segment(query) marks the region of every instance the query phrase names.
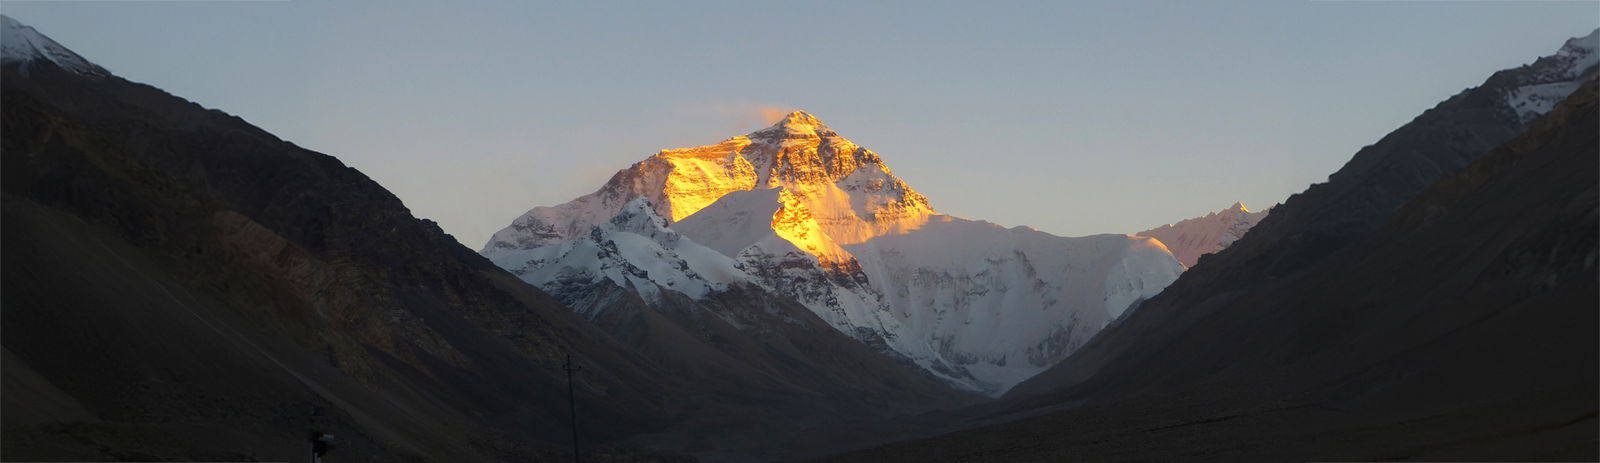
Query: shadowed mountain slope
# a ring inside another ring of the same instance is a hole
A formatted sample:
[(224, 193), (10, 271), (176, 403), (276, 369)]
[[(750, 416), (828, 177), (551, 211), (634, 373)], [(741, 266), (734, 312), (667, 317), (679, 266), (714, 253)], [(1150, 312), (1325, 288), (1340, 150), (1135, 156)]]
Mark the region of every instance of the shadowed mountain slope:
[(303, 457), (305, 432), (312, 424), (335, 433), (346, 452), (387, 460), (470, 460), (555, 458), (568, 440), (565, 374), (560, 367), (567, 352), (586, 368), (577, 387), (586, 439), (597, 443), (659, 427), (674, 405), (663, 397), (676, 386), (550, 298), (460, 245), (430, 221), (415, 219), (398, 199), (365, 176), (331, 157), (296, 147), (231, 116), (102, 72), (77, 72), (48, 60), (6, 56), (0, 89), (3, 100), (4, 346), (5, 458), (289, 460)]
[[(1596, 83), (1592, 80), (1524, 134), (1423, 190), (1365, 238), (1325, 252), (1324, 257), (1287, 275), (1254, 278), (1250, 287), (1211, 293), (1176, 284), (1052, 371), (1021, 385), (983, 421), (1021, 420), (841, 456), (840, 460), (967, 460), (1043, 461), (1100, 459), (1211, 460), (1593, 460), (1600, 456), (1597, 421), (1597, 271), (1600, 198), (1597, 185), (1600, 122)], [(1183, 276), (1205, 272), (1220, 280), (1243, 261), (1231, 247)], [(1263, 243), (1305, 243), (1251, 230), (1245, 239)], [(1275, 209), (1268, 222), (1296, 203)]]

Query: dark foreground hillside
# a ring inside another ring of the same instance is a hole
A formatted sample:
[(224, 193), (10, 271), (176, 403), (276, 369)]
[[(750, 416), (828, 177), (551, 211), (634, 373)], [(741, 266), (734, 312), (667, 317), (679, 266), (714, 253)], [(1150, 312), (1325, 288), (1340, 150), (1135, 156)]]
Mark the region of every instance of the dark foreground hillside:
[[(1600, 121), (1593, 79), (1525, 133), (1425, 189), (1367, 237), (1334, 248), (1298, 269), (1256, 279), (1220, 295), (1168, 290), (1049, 373), (1026, 383), (987, 419), (1004, 421), (1006, 414), (1033, 415), (1026, 419), (835, 457), (843, 461), (954, 461), (1175, 460), (1276, 461), (1441, 459), (1446, 460), (1594, 460), (1600, 457), (1597, 382), (1597, 241), (1600, 200), (1597, 185)], [(1191, 272), (1224, 272), (1230, 248), (1207, 270), (1205, 260)], [(1275, 244), (1251, 232), (1266, 250)], [(1308, 249), (1303, 241), (1290, 244), (1301, 253)]]
[(659, 426), (667, 411), (661, 374), (633, 357), (546, 295), (501, 271), (427, 221), (415, 219), (399, 200), (365, 176), (328, 156), (295, 147), (233, 117), (118, 78), (69, 72), (42, 61), (3, 68), (3, 233), (4, 447), (5, 459), (299, 459), (312, 423), (337, 435), (342, 453), (376, 461), (555, 457), (567, 440), (566, 385), (560, 363), (569, 351), (587, 367), (578, 389), (587, 437), (600, 442)]

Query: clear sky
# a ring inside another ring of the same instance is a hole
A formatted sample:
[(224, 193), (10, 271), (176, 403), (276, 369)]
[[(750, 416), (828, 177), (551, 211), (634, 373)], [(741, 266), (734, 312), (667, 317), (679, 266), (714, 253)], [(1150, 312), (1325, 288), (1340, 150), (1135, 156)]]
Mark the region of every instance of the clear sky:
[(857, 143), (872, 149), (940, 212), (1067, 235), (1128, 233), (1221, 209), (1239, 200), (1259, 210), (1326, 178), (1356, 151), (1452, 94), (1479, 84), (1493, 71), (1527, 63), (1600, 26), (1600, 3), (1467, 1), (1089, 2), (650, 2), (138, 1), (134, 2), (4, 2), (0, 9), (117, 74), (232, 113), (299, 145), (336, 156), (394, 191), (418, 216), (432, 218), (472, 249), (532, 206), (557, 204), (597, 189), (612, 173), (666, 148), (708, 144), (761, 127), (763, 109), (805, 109)]

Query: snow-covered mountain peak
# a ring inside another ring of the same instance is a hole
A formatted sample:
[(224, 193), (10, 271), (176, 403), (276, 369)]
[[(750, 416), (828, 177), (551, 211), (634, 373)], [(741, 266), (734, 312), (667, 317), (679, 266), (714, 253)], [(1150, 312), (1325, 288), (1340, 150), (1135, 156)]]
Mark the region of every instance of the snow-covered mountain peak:
[(819, 127), (827, 127), (821, 121), (812, 115), (802, 110), (796, 110), (791, 112), (774, 124), (773, 127), (795, 126), (800, 125)]
[(1547, 113), (1579, 87), (1581, 83), (1600, 69), (1600, 27), (1587, 35), (1567, 40), (1555, 54), (1543, 57), (1529, 65), (1496, 73), (1489, 82), (1499, 84), (1506, 104), (1523, 123), (1530, 122)]
[(756, 139), (776, 137), (788, 138), (805, 137), (838, 136), (835, 132), (820, 120), (805, 111), (797, 110), (790, 113), (770, 126), (751, 133), (747, 137)]
[(50, 62), (63, 69), (80, 74), (96, 76), (109, 76), (109, 72), (49, 38), (32, 27), (21, 23), (10, 16), (0, 15), (0, 63), (21, 63), (25, 66), (31, 62), (40, 60)]
[(1566, 41), (1560, 49), (1553, 55), (1540, 60), (1552, 62), (1535, 75), (1536, 83), (1544, 83), (1552, 81), (1573, 80), (1579, 80), (1586, 76), (1593, 75), (1600, 64), (1600, 27), (1585, 36), (1572, 38)]
[(1267, 215), (1268, 211), (1252, 212), (1241, 202), (1237, 202), (1228, 208), (1199, 217), (1189, 219), (1137, 233), (1137, 235), (1157, 239), (1187, 268), (1196, 264), (1202, 255), (1220, 251), (1241, 237), (1251, 228)]
[(527, 249), (564, 241), (587, 232), (589, 228), (613, 217), (631, 200), (646, 197), (668, 224), (681, 221), (729, 194), (739, 191), (782, 188), (804, 204), (817, 223), (840, 245), (862, 242), (875, 236), (915, 229), (935, 213), (925, 198), (896, 177), (878, 155), (842, 137), (809, 113), (794, 111), (772, 126), (745, 136), (736, 136), (712, 145), (664, 150), (617, 173), (597, 191), (558, 206), (536, 207), (493, 236), (482, 251), (487, 255), (502, 250)]
[(667, 223), (655, 210), (654, 206), (646, 197), (639, 197), (629, 202), (615, 215), (608, 222), (618, 230), (642, 234), (650, 234), (667, 229)]
[(1557, 53), (1561, 55), (1580, 56), (1591, 56), (1600, 50), (1600, 28), (1597, 28), (1589, 34), (1585, 36), (1572, 38), (1565, 42), (1562, 49)]
[(751, 282), (751, 278), (736, 267), (736, 262), (728, 256), (684, 238), (666, 224), (646, 198), (638, 198), (629, 202), (613, 217), (574, 239), (552, 245), (488, 254), (493, 262), (524, 280), (562, 297), (579, 297), (592, 289), (592, 285), (607, 283), (636, 291), (650, 301), (659, 301), (663, 291), (673, 291), (697, 298), (726, 288), (730, 285)]

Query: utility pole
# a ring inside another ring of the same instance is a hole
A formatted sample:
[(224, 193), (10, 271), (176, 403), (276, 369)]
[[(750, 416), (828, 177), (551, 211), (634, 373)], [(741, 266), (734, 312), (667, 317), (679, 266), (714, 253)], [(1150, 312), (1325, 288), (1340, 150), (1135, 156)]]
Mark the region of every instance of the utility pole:
[(574, 383), (573, 373), (582, 370), (582, 368), (573, 364), (569, 351), (566, 355), (566, 360), (563, 367), (567, 374), (569, 389), (569, 399), (570, 419), (575, 463), (581, 463), (579, 444), (575, 402)]

